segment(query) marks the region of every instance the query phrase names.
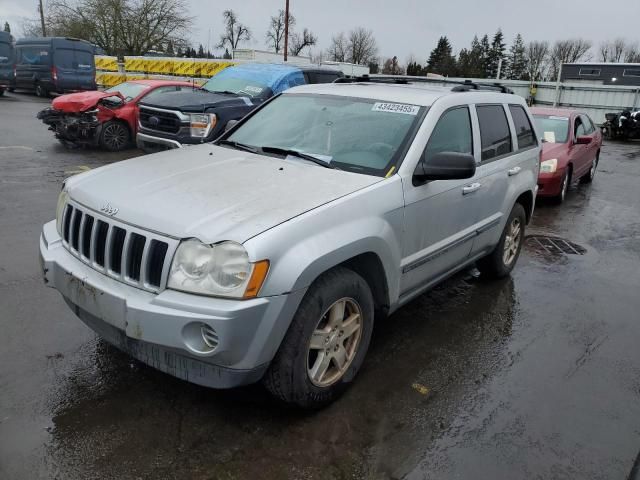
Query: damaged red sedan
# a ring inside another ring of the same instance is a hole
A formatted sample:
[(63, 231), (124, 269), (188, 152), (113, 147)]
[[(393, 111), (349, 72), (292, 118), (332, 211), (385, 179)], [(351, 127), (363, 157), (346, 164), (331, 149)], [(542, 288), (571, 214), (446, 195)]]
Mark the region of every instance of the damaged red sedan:
[(131, 80), (102, 91), (91, 91), (74, 93), (60, 96), (53, 100), (51, 107), (39, 112), (37, 117), (43, 121), (61, 142), (67, 146), (98, 145), (110, 151), (119, 151), (133, 145), (137, 130), (138, 104), (142, 99), (150, 96), (187, 89), (198, 88), (189, 82), (157, 80)]

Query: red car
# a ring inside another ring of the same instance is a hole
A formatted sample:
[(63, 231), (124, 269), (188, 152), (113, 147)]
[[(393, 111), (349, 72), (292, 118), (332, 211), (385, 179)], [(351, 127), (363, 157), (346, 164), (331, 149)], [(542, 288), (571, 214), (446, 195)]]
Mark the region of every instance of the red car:
[(42, 120), (64, 145), (99, 145), (110, 151), (120, 151), (132, 145), (137, 131), (138, 103), (151, 94), (157, 95), (186, 89), (199, 88), (187, 82), (159, 80), (131, 80), (102, 91), (85, 91), (59, 96), (53, 100), (51, 107), (38, 113), (38, 118)]
[(600, 129), (596, 127), (588, 115), (577, 111), (554, 108), (541, 108), (533, 107), (531, 111), (535, 121), (538, 133), (542, 139), (542, 153), (540, 171), (538, 181), (538, 195), (544, 197), (553, 197), (559, 204), (565, 200), (567, 191), (572, 181), (578, 179), (583, 183), (590, 183), (594, 178), (599, 160), (602, 143), (602, 136)]

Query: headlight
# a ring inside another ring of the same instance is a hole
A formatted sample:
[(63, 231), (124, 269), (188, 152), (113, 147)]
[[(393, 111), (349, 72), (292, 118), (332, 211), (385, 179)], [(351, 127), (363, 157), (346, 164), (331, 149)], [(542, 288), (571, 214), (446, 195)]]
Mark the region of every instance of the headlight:
[(58, 197), (56, 211), (56, 226), (58, 234), (62, 237), (62, 224), (64, 208), (66, 204), (68, 199), (68, 195), (67, 191), (63, 188)]
[(540, 167), (540, 172), (545, 173), (554, 173), (557, 169), (557, 163), (558, 163), (557, 159), (551, 159), (543, 161), (542, 160)]
[(194, 239), (181, 242), (176, 252), (171, 267), (167, 286), (172, 289), (199, 294), (235, 298), (251, 298), (257, 296), (268, 271), (269, 264), (266, 260), (254, 263), (250, 262), (247, 252), (243, 246), (234, 242), (224, 242), (213, 245), (208, 245)]
[(203, 138), (207, 137), (212, 130), (215, 126), (217, 122), (217, 116), (214, 114), (189, 114), (190, 122), (190, 133), (192, 137)]

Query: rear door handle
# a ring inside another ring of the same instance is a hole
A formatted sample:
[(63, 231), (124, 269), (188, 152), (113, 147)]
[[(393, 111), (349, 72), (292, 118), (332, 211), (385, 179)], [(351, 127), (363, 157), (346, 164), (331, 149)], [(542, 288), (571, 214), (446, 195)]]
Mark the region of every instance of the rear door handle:
[(508, 176), (512, 176), (516, 175), (521, 172), (521, 167), (517, 166), (508, 170)]
[(464, 187), (463, 187), (462, 191), (463, 195), (467, 195), (472, 193), (480, 189), (482, 185), (479, 183), (473, 183)]

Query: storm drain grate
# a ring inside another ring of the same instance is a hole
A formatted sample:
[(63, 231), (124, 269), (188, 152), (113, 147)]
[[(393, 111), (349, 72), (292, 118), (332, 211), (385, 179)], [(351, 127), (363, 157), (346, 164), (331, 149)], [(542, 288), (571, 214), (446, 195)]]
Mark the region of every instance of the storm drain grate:
[(572, 242), (558, 237), (537, 235), (527, 236), (526, 244), (532, 249), (556, 255), (560, 254), (573, 255), (583, 255), (586, 253), (586, 249)]

